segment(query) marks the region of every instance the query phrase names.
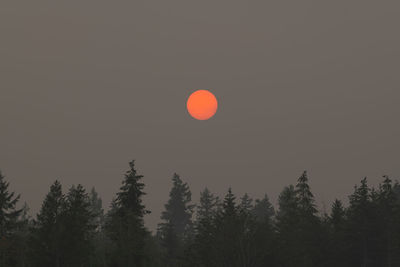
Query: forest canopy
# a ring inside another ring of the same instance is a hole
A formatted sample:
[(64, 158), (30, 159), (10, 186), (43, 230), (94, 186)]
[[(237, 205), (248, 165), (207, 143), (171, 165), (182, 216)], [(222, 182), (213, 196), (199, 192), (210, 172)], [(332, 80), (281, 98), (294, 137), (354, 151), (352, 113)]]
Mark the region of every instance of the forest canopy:
[(292, 184), (285, 187), (279, 195), (278, 206), (274, 207), (266, 194), (260, 199), (253, 199), (248, 193), (238, 197), (230, 187), (221, 199), (207, 188), (201, 192), (199, 203), (193, 203), (189, 185), (176, 173), (172, 175), (169, 197), (161, 216), (157, 230), (153, 233), (144, 225), (144, 216), (150, 212), (142, 201), (145, 194), (145, 177), (136, 169), (135, 162), (131, 160), (120, 187), (106, 213), (95, 187), (88, 190), (79, 184), (65, 190), (57, 180), (51, 185), (39, 211), (34, 217), (30, 217), (27, 203), (20, 203), (20, 195), (10, 191), (7, 179), (0, 171), (0, 267), (76, 267), (260, 267), (264, 266), (295, 267), (348, 267), (391, 267), (400, 266), (400, 183), (384, 175), (378, 187), (369, 187), (367, 178), (363, 178), (354, 188), (347, 205), (336, 199), (327, 212), (319, 212), (309, 182), (306, 170)]

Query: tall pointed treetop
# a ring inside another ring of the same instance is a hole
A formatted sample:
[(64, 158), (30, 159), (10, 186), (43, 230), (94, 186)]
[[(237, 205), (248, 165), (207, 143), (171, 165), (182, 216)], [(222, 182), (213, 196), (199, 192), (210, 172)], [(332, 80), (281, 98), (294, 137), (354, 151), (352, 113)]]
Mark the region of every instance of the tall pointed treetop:
[(14, 192), (8, 192), (9, 183), (5, 181), (5, 178), (0, 171), (0, 235), (3, 236), (8, 234), (18, 217), (22, 211), (21, 209), (16, 209), (16, 204), (18, 203), (20, 196), (18, 195), (16, 196)]
[(142, 197), (146, 194), (143, 191), (144, 187), (144, 183), (141, 182), (143, 175), (138, 175), (135, 166), (135, 162), (133, 159), (129, 164), (130, 169), (126, 172), (125, 177), (123, 184), (120, 189), (115, 200), (115, 205), (117, 208), (126, 210), (134, 213), (138, 216), (142, 217), (150, 211), (145, 210), (145, 206), (142, 203)]
[(310, 213), (311, 214), (315, 214), (317, 211), (314, 201), (314, 197), (312, 193), (308, 184), (308, 178), (307, 171), (304, 171), (302, 175), (299, 177), (298, 182), (296, 186), (296, 193), (298, 200), (299, 208), (300, 208), (302, 212)]

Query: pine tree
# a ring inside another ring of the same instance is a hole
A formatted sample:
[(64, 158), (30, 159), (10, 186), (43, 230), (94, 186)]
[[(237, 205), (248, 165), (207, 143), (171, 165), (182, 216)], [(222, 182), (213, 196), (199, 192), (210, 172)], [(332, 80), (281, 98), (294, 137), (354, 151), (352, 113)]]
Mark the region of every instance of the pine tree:
[(90, 191), (89, 197), (90, 201), (90, 212), (92, 213), (93, 217), (91, 224), (95, 226), (95, 229), (93, 239), (93, 252), (90, 261), (91, 266), (106, 266), (106, 253), (107, 241), (104, 232), (104, 211), (102, 205), (102, 200), (99, 196), (94, 187)]
[(398, 224), (400, 221), (397, 220), (398, 212), (396, 205), (398, 200), (392, 185), (392, 180), (387, 176), (383, 176), (384, 180), (382, 184), (379, 185), (379, 189), (377, 203), (378, 207), (379, 225), (377, 225), (377, 229), (380, 233), (380, 247), (383, 253), (380, 255), (383, 260), (379, 261), (381, 265), (391, 267), (400, 265), (400, 244), (396, 244), (396, 235), (398, 228)]
[(173, 182), (173, 186), (171, 190), (169, 195), (170, 197), (167, 204), (165, 206), (165, 210), (162, 214), (161, 218), (166, 222), (170, 223), (178, 237), (178, 238), (182, 239), (184, 236), (188, 226), (190, 225), (194, 207), (191, 203), (191, 193), (188, 185), (181, 180), (179, 175), (175, 173), (172, 180)]
[(170, 198), (165, 206), (165, 211), (162, 213), (161, 218), (164, 222), (159, 225), (159, 235), (166, 250), (166, 264), (174, 266), (180, 263), (183, 256), (184, 250), (184, 245), (191, 235), (192, 223), (192, 216), (194, 207), (191, 203), (191, 193), (187, 184), (182, 181), (179, 175), (175, 173), (172, 179), (173, 185), (169, 195)]
[(261, 199), (256, 199), (253, 211), (253, 213), (255, 217), (258, 222), (262, 222), (266, 221), (271, 222), (275, 214), (275, 211), (267, 195), (265, 194), (263, 198), (260, 200)]
[(215, 265), (218, 266), (228, 267), (242, 266), (241, 257), (240, 244), (242, 231), (240, 214), (239, 212), (239, 208), (236, 204), (235, 200), (236, 198), (232, 192), (230, 187), (224, 199), (221, 210), (216, 218), (215, 235), (215, 246), (218, 251), (214, 251), (215, 259)]
[(273, 207), (269, 200), (268, 195), (267, 197), (266, 193), (262, 199), (256, 199), (254, 207), (252, 211), (253, 216), (254, 220), (255, 230), (252, 240), (254, 243), (253, 253), (252, 258), (253, 256), (255, 262), (255, 266), (274, 266), (275, 262), (275, 257), (276, 253), (275, 246), (275, 233), (273, 227), (273, 219), (275, 212)]
[(94, 187), (93, 187), (90, 192), (89, 196), (90, 204), (90, 210), (93, 215), (94, 219), (92, 223), (94, 225), (96, 225), (96, 229), (97, 231), (101, 231), (104, 219), (104, 211), (102, 205), (102, 200), (99, 196)]
[(249, 196), (246, 192), (240, 200), (239, 208), (241, 212), (246, 213), (250, 213), (253, 208), (253, 201)]
[(210, 223), (215, 216), (216, 214), (219, 202), (219, 199), (210, 192), (208, 188), (205, 188), (200, 194), (200, 204), (197, 208), (197, 222), (198, 224), (202, 222)]
[(31, 234), (32, 220), (29, 214), (29, 208), (26, 202), (25, 202), (21, 210), (22, 210), (20, 215), (18, 219), (15, 244), (17, 249), (16, 253), (17, 261), (17, 266), (30, 266), (30, 259), (29, 259), (31, 251), (29, 245)]
[(348, 247), (345, 234), (347, 222), (346, 217), (346, 211), (341, 201), (336, 199), (332, 205), (331, 213), (326, 222), (328, 229), (329, 233), (327, 242), (328, 242), (329, 249), (326, 254), (329, 255), (328, 262), (328, 266), (336, 267), (337, 266), (348, 266), (347, 262), (348, 254)]
[(258, 227), (253, 211), (254, 206), (253, 201), (246, 192), (241, 198), (238, 208), (239, 215), (239, 219), (238, 226), (240, 227), (238, 232), (239, 236), (239, 252), (240, 259), (242, 266), (253, 266), (256, 259), (257, 249), (255, 240), (257, 236)]
[(305, 216), (314, 216), (317, 212), (314, 201), (314, 197), (312, 193), (308, 184), (308, 178), (307, 173), (305, 170), (302, 175), (299, 177), (298, 182), (296, 186), (296, 192), (295, 190), (298, 200), (298, 207), (300, 212)]
[(361, 186), (355, 186), (354, 193), (349, 197), (350, 201), (350, 205), (347, 213), (349, 225), (348, 234), (349, 232), (349, 242), (352, 246), (351, 250), (353, 256), (350, 263), (353, 266), (357, 266), (368, 267), (371, 261), (370, 248), (371, 243), (369, 240), (370, 236), (372, 213), (371, 215), (372, 210), (371, 197), (370, 193), (371, 191), (367, 184), (367, 178), (361, 179)]
[(312, 266), (319, 266), (323, 265), (324, 259), (321, 255), (320, 250), (327, 248), (323, 247), (326, 245), (323, 239), (323, 231), (320, 220), (317, 215), (317, 211), (315, 203), (314, 197), (308, 184), (308, 176), (305, 170), (298, 180), (295, 192), (296, 194), (298, 210), (297, 232), (300, 243), (298, 250), (300, 253), (299, 266), (311, 267)]
[(195, 251), (193, 257), (195, 257), (197, 262), (199, 266), (212, 266), (213, 262), (213, 251), (217, 251), (214, 245), (215, 241), (215, 227), (214, 223), (215, 217), (217, 213), (218, 202), (218, 198), (211, 193), (206, 187), (200, 194), (200, 203), (197, 209), (197, 214), (195, 226), (196, 233), (195, 235), (193, 249)]
[(279, 261), (282, 267), (302, 266), (298, 265), (301, 261), (298, 249), (301, 245), (299, 241), (298, 232), (298, 225), (297, 225), (299, 218), (298, 205), (296, 193), (293, 184), (289, 186), (285, 187), (279, 196), (279, 209), (277, 213), (276, 219), (276, 223), (277, 239), (279, 241), (277, 251), (278, 251)]
[(15, 232), (17, 227), (17, 223), (18, 217), (23, 210), (15, 208), (19, 200), (20, 196), (8, 191), (9, 183), (5, 181), (5, 178), (0, 171), (0, 266), (8, 266), (12, 264), (15, 264), (16, 260), (15, 255), (16, 249), (13, 245), (15, 237)]
[(148, 233), (144, 225), (144, 216), (150, 212), (145, 209), (142, 199), (145, 194), (143, 190), (145, 185), (141, 182), (143, 176), (137, 174), (135, 167), (134, 160), (129, 163), (130, 168), (126, 174), (121, 188), (112, 204), (111, 209), (108, 215), (106, 226), (106, 231), (108, 236), (112, 242), (113, 246), (110, 257), (111, 261), (110, 265), (120, 267), (139, 267), (146, 266), (146, 261), (148, 257), (145, 251), (145, 243)]
[(95, 216), (91, 210), (91, 203), (88, 195), (82, 185), (78, 184), (75, 188), (73, 185), (66, 196), (64, 211), (62, 220), (63, 222), (64, 230), (67, 234), (64, 239), (65, 245), (63, 249), (65, 256), (64, 261), (67, 266), (88, 266), (89, 264), (93, 249), (93, 243), (92, 243), (94, 232), (96, 225), (93, 224)]
[(49, 192), (46, 196), (43, 202), (35, 223), (35, 228), (33, 244), (34, 251), (33, 256), (37, 263), (37, 266), (50, 267), (57, 267), (61, 266), (63, 251), (63, 242), (65, 235), (62, 217), (63, 219), (63, 210), (65, 206), (65, 199), (62, 190), (61, 184), (56, 180), (51, 186)]
[(330, 221), (333, 227), (334, 232), (335, 231), (339, 231), (342, 228), (345, 221), (345, 210), (341, 201), (340, 200), (336, 199), (333, 204), (330, 218)]

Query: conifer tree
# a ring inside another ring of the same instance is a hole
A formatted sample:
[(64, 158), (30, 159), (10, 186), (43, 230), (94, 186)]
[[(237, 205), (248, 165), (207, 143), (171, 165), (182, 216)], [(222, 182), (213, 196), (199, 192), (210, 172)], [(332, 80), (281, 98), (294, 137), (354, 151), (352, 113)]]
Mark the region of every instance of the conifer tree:
[(15, 194), (14, 192), (9, 192), (9, 183), (5, 181), (5, 178), (0, 171), (0, 266), (7, 266), (15, 264), (16, 260), (15, 255), (16, 249), (13, 245), (15, 237), (15, 233), (17, 226), (17, 222), (18, 218), (22, 211), (21, 209), (17, 209), (16, 206), (19, 200), (20, 196)]
[(215, 241), (215, 226), (214, 222), (216, 214), (217, 214), (218, 198), (211, 193), (206, 187), (200, 194), (200, 203), (197, 209), (197, 214), (195, 226), (196, 234), (195, 233), (194, 248), (195, 252), (193, 256), (195, 257), (199, 266), (212, 266), (213, 262), (213, 251), (217, 251), (214, 245)]
[(345, 235), (347, 221), (346, 218), (346, 211), (341, 201), (336, 199), (332, 205), (331, 211), (330, 215), (325, 223), (328, 224), (328, 229), (329, 233), (327, 241), (329, 245), (327, 253), (325, 257), (329, 255), (329, 259), (327, 259), (328, 265), (333, 267), (338, 266), (347, 266), (348, 250), (348, 245), (346, 241), (346, 233)]
[(252, 266), (256, 260), (256, 256), (259, 244), (256, 244), (256, 237), (258, 229), (256, 219), (254, 215), (253, 209), (254, 209), (253, 201), (249, 195), (246, 192), (241, 198), (238, 206), (239, 220), (238, 224), (239, 244), (239, 252), (240, 259), (242, 266)]
[(266, 193), (262, 199), (256, 199), (253, 211), (253, 213), (257, 221), (260, 222), (268, 221), (271, 222), (275, 214), (275, 211)]
[(215, 254), (215, 258), (216, 266), (229, 266), (233, 267), (237, 266), (241, 266), (242, 262), (241, 261), (240, 247), (241, 229), (242, 231), (240, 216), (239, 212), (239, 208), (236, 204), (236, 198), (232, 192), (230, 187), (224, 199), (221, 210), (216, 218), (215, 239), (215, 244), (217, 251), (213, 254)]
[(239, 208), (241, 212), (246, 213), (250, 213), (253, 208), (253, 201), (249, 196), (246, 192), (240, 200)]
[(200, 203), (198, 207), (197, 205), (197, 222), (198, 224), (203, 222), (210, 223), (211, 223), (216, 214), (219, 202), (219, 199), (215, 195), (210, 192), (208, 188), (205, 188), (200, 194)]
[(89, 193), (90, 205), (90, 210), (93, 216), (93, 220), (92, 220), (91, 224), (95, 226), (94, 236), (93, 237), (93, 248), (94, 250), (91, 257), (90, 262), (91, 266), (106, 266), (106, 256), (107, 240), (104, 233), (104, 211), (102, 205), (102, 200), (99, 196), (94, 187), (93, 187)]
[(277, 250), (279, 253), (279, 261), (282, 267), (298, 266), (300, 260), (300, 256), (297, 248), (298, 248), (300, 244), (298, 238), (298, 225), (297, 225), (299, 218), (298, 205), (296, 193), (293, 184), (289, 186), (285, 187), (279, 196), (279, 209), (277, 213), (276, 219), (276, 223), (277, 239), (279, 241)]
[(313, 194), (308, 183), (308, 176), (305, 170), (298, 180), (295, 192), (296, 194), (298, 211), (296, 228), (299, 241), (298, 247), (298, 251), (300, 254), (300, 258), (298, 264), (300, 266), (309, 267), (322, 265), (324, 260), (321, 256), (320, 250), (324, 248), (325, 244), (322, 239), (323, 235), (323, 230), (321, 226), (320, 221), (317, 215), (317, 211)]
[(16, 256), (18, 260), (17, 266), (30, 266), (30, 249), (29, 245), (31, 234), (32, 222), (31, 218), (29, 214), (29, 208), (26, 202), (25, 202), (21, 210), (21, 213), (18, 219), (17, 226), (15, 243), (17, 250)]
[(113, 244), (113, 248), (110, 257), (111, 261), (110, 265), (118, 267), (139, 267), (146, 266), (146, 260), (148, 260), (145, 250), (145, 243), (148, 233), (145, 228), (143, 218), (149, 211), (145, 209), (142, 199), (145, 194), (144, 190), (144, 185), (142, 181), (143, 176), (138, 174), (135, 168), (135, 161), (129, 163), (130, 169), (126, 172), (123, 184), (112, 204), (111, 209), (108, 215), (106, 227), (107, 234)]
[(267, 197), (266, 193), (262, 199), (256, 199), (254, 207), (252, 211), (253, 216), (254, 220), (255, 230), (252, 240), (254, 243), (252, 258), (254, 258), (255, 266), (274, 266), (276, 259), (275, 238), (275, 234), (273, 226), (273, 219), (275, 212), (273, 207), (269, 200), (268, 195)]
[(299, 177), (298, 182), (296, 186), (296, 193), (298, 201), (298, 207), (300, 212), (305, 216), (314, 216), (317, 212), (314, 201), (314, 197), (312, 193), (308, 184), (308, 178), (307, 173), (305, 170), (302, 175)]
[(64, 262), (68, 266), (89, 266), (90, 261), (93, 250), (93, 246), (92, 242), (95, 228), (94, 220), (95, 216), (91, 210), (91, 203), (88, 195), (82, 185), (78, 184), (76, 187), (72, 186), (67, 195), (64, 203), (65, 205), (62, 219), (65, 233), (63, 253), (65, 254)]
[(60, 267), (63, 254), (63, 242), (65, 235), (62, 218), (65, 205), (65, 200), (60, 182), (56, 181), (51, 185), (49, 193), (46, 196), (43, 202), (35, 223), (35, 228), (33, 244), (32, 246), (34, 250), (33, 254), (33, 258), (36, 259), (37, 266), (50, 267), (54, 266), (56, 267)]
[(92, 188), (89, 195), (90, 205), (90, 210), (92, 214), (94, 219), (92, 223), (94, 225), (96, 225), (96, 230), (101, 232), (101, 228), (103, 224), (104, 216), (104, 211), (102, 205), (102, 200), (99, 196), (94, 187), (92, 187)]
[(184, 245), (188, 240), (191, 235), (192, 223), (192, 217), (194, 205), (191, 204), (191, 193), (188, 185), (182, 181), (179, 175), (175, 173), (172, 178), (173, 184), (169, 195), (169, 199), (165, 207), (165, 211), (162, 213), (161, 218), (164, 222), (159, 225), (159, 235), (166, 250), (166, 263), (170, 266), (175, 266), (182, 260), (184, 251)]
[(398, 230), (400, 230), (399, 224), (398, 215), (399, 210), (397, 209), (396, 205), (400, 199), (396, 194), (393, 187), (391, 179), (387, 176), (383, 176), (384, 180), (379, 186), (378, 199), (377, 198), (378, 211), (378, 215), (380, 223), (377, 226), (377, 231), (380, 231), (380, 248), (382, 252), (380, 264), (386, 266), (395, 266), (400, 265), (400, 243), (397, 243), (396, 236)]
[(337, 199), (336, 199), (332, 205), (332, 209), (330, 217), (330, 221), (333, 227), (334, 231), (337, 231), (341, 229), (342, 228), (345, 221), (345, 210), (341, 201)]
[(355, 186), (354, 193), (349, 197), (350, 201), (350, 205), (348, 210), (349, 226), (348, 232), (349, 236), (349, 242), (352, 246), (352, 256), (350, 264), (353, 266), (361, 266), (365, 267), (369, 265), (371, 258), (370, 252), (371, 250), (370, 246), (371, 244), (369, 240), (370, 235), (372, 212), (371, 196), (370, 194), (371, 190), (367, 184), (367, 178), (363, 178), (360, 186)]
[(171, 190), (169, 195), (170, 197), (167, 204), (165, 206), (165, 210), (162, 214), (161, 218), (166, 222), (171, 224), (175, 233), (177, 234), (178, 238), (182, 239), (184, 236), (188, 226), (193, 222), (191, 222), (193, 211), (194, 205), (191, 204), (191, 193), (188, 185), (182, 181), (179, 175), (175, 173), (172, 180), (173, 182), (173, 186)]

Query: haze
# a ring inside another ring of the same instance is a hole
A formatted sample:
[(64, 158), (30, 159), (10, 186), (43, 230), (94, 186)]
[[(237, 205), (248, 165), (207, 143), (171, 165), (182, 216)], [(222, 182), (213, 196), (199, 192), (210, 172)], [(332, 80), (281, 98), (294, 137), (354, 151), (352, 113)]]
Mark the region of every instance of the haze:
[[(282, 187), (295, 182), (303, 170), (309, 171), (311, 185), (321, 209), (337, 197), (346, 200), (352, 186), (365, 176), (376, 186), (382, 174), (399, 177), (400, 125), (400, 79), (399, 70), (400, 54), (399, 15), (400, 5), (399, 1), (277, 1), (163, 1), (150, 1), (66, 1), (62, 2), (4, 1), (0, 4), (0, 168), (11, 184), (11, 188), (22, 195), (22, 200), (30, 203), (32, 214), (37, 212), (50, 185), (56, 178), (61, 181), (65, 190), (72, 184), (81, 183), (88, 188), (95, 186), (102, 198), (106, 210), (119, 187), (130, 160), (136, 159), (138, 171), (145, 176), (146, 205), (153, 213), (146, 218), (147, 225), (154, 230), (167, 198), (173, 173), (177, 172), (190, 185), (195, 201), (205, 186), (222, 196), (230, 185), (236, 195), (247, 192), (255, 198), (267, 193), (275, 204)], [(185, 106), (187, 97), (196, 89), (210, 89), (219, 99), (219, 109), (215, 117), (205, 122), (196, 121), (188, 115)]]

